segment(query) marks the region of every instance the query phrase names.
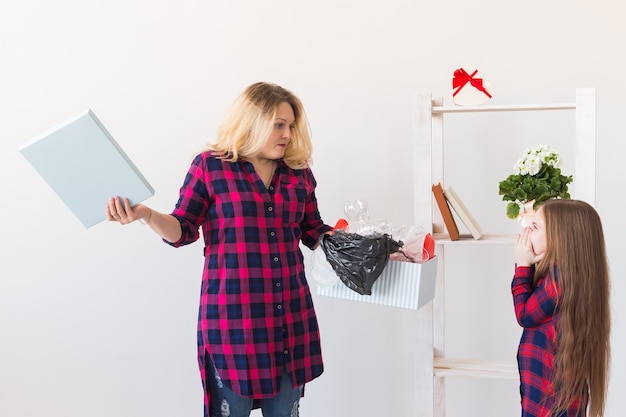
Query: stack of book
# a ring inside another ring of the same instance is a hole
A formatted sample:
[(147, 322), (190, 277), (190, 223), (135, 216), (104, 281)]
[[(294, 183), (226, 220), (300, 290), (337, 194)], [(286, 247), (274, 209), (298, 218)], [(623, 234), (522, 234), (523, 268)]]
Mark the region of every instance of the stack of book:
[(440, 183), (432, 185), (432, 189), (435, 200), (443, 218), (444, 224), (451, 240), (455, 241), (461, 238), (455, 219), (450, 208), (452, 208), (470, 232), (474, 239), (480, 239), (483, 235), (481, 228), (452, 187), (449, 186), (444, 190)]

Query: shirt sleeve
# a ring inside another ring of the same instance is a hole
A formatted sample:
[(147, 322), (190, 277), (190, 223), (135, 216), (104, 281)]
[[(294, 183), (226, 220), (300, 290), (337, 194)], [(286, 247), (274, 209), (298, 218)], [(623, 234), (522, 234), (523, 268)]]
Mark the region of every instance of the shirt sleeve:
[(533, 286), (534, 267), (516, 267), (515, 271), (515, 275), (512, 282), (512, 291), (516, 317), (519, 325), (525, 328), (529, 328), (536, 327), (547, 322), (554, 316), (558, 297), (558, 289), (554, 280), (550, 275), (544, 277), (539, 280), (536, 287)]
[(314, 249), (318, 242), (321, 235), (327, 232), (332, 231), (332, 227), (324, 223), (318, 211), (318, 206), (315, 194), (315, 189), (317, 185), (316, 181), (310, 168), (306, 168), (304, 174), (305, 183), (307, 188), (305, 207), (305, 213), (300, 226), (302, 233), (302, 242), (310, 249)]
[(200, 237), (199, 229), (206, 215), (208, 209), (209, 197), (206, 182), (206, 166), (202, 154), (198, 154), (194, 159), (187, 173), (179, 192), (179, 198), (175, 208), (171, 214), (178, 219), (181, 225), (182, 234), (180, 239), (176, 242), (170, 242), (164, 239), (164, 242), (174, 247), (178, 247), (195, 242)]

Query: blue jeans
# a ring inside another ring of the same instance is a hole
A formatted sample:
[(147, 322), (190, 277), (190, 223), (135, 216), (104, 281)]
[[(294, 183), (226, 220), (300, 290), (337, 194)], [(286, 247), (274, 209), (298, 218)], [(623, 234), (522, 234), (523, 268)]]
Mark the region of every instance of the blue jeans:
[[(224, 385), (214, 368), (209, 358), (206, 368), (207, 374), (206, 378), (211, 397), (210, 404), (209, 417), (248, 417), (253, 407), (254, 399), (243, 397), (235, 393)], [(273, 398), (259, 400), (262, 413), (264, 417), (299, 417), (299, 401), (302, 394), (303, 386), (293, 388), (291, 377), (284, 366), (279, 395)], [(213, 375), (212, 379), (209, 375)]]

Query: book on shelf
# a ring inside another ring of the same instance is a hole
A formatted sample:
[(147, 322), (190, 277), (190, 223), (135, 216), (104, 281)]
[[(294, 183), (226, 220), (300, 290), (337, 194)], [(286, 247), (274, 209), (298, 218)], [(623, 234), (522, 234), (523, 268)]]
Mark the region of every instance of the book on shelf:
[(449, 235), (450, 240), (454, 241), (459, 239), (459, 231), (449, 206), (448, 201), (445, 197), (444, 193), (443, 188), (440, 183), (436, 184), (433, 184), (432, 189), (433, 194), (438, 207), (443, 219), (445, 227)]
[(483, 235), (481, 227), (472, 215), (453, 188), (449, 185), (443, 192), (446, 199), (450, 205), (454, 210), (472, 235), (474, 239), (481, 239)]

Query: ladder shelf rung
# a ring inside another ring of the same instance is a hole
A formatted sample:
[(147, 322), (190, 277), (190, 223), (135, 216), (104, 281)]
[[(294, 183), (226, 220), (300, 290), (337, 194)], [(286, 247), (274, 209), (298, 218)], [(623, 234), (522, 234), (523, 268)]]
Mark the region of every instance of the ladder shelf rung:
[(489, 112), (508, 112), (531, 111), (560, 110), (576, 110), (576, 103), (561, 103), (559, 104), (549, 104), (505, 105), (466, 106), (432, 106), (432, 114), (457, 113)]
[(434, 358), (434, 375), (438, 377), (447, 377), (451, 376), (483, 378), (510, 379), (519, 379), (519, 375), (516, 362), (510, 361), (496, 361), (486, 360), (464, 359)]
[(516, 236), (514, 235), (505, 235), (497, 234), (485, 235), (480, 239), (474, 239), (471, 235), (461, 234), (459, 240), (451, 241), (447, 233), (434, 233), (433, 236), (437, 244), (446, 245), (514, 245)]

